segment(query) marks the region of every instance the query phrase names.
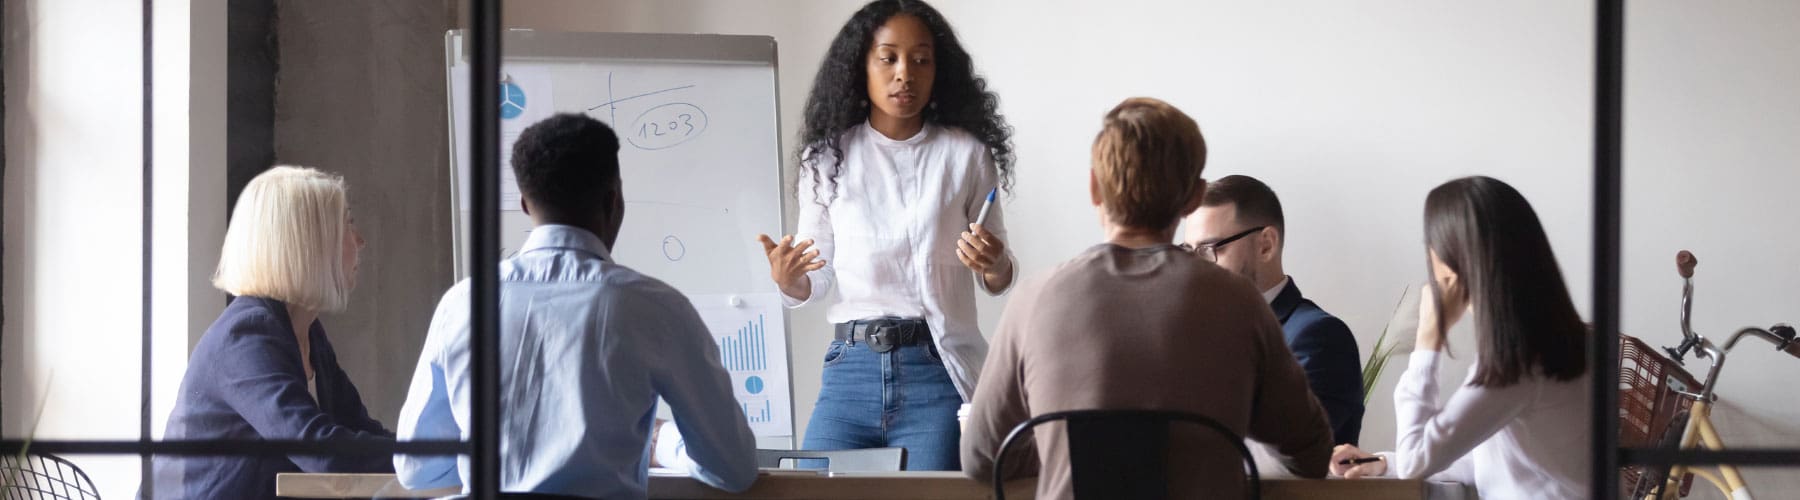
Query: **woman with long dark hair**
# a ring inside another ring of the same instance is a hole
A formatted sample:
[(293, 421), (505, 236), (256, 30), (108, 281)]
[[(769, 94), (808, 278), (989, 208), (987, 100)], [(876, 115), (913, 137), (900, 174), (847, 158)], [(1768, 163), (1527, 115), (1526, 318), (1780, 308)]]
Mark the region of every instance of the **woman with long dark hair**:
[(825, 357), (821, 390), (802, 447), (815, 450), (906, 447), (909, 470), (958, 470), (957, 410), (974, 389), (988, 347), (976, 324), (974, 288), (997, 295), (1012, 285), (1015, 265), (1006, 247), (1001, 204), (987, 206), (993, 192), (1010, 186), (1013, 164), (1010, 129), (998, 112), (998, 103), (942, 15), (922, 1), (877, 0), (856, 11), (831, 43), (806, 104), (800, 151), (798, 234), (776, 240), (760, 237), (771, 264), (771, 275), (790, 307), (824, 302), (836, 333)]
[[(1345, 477), (1386, 476), (1417, 478), (1430, 476), (1475, 484), (1484, 499), (1573, 499), (1587, 496), (1590, 466), (1588, 417), (1591, 401), (1586, 349), (1588, 330), (1576, 311), (1539, 219), (1522, 194), (1503, 182), (1489, 177), (1466, 177), (1439, 186), (1427, 196), (1424, 219), (1431, 283), (1421, 302), (1416, 345), (1395, 392), (1397, 442), (1395, 451), (1372, 455), (1347, 444), (1338, 447), (1332, 458), (1332, 473)], [(1445, 333), (1464, 316), (1472, 317), (1477, 358), (1461, 388), (1440, 404), (1436, 381), (1439, 356), (1446, 347)], [(1377, 459), (1356, 465), (1358, 458)]]

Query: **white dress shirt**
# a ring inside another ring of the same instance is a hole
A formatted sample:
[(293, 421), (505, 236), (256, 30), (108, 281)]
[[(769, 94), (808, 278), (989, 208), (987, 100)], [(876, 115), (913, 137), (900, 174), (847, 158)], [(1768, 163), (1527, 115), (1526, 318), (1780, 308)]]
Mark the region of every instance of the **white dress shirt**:
[(1589, 454), (1590, 381), (1587, 374), (1568, 381), (1556, 381), (1537, 374), (1524, 375), (1515, 385), (1500, 388), (1469, 385), (1480, 365), (1471, 368), (1469, 378), (1440, 406), (1437, 379), (1440, 353), (1436, 351), (1415, 351), (1395, 390), (1397, 441), (1395, 452), (1382, 453), (1388, 460), (1388, 475), (1404, 478), (1430, 477), (1434, 479), (1475, 484), (1480, 498), (1491, 500), (1520, 499), (1580, 499), (1588, 496), (1591, 465)]
[(1287, 286), (1291, 282), (1291, 277), (1284, 277), (1282, 281), (1279, 282), (1271, 288), (1261, 291), (1266, 303), (1267, 302), (1271, 304), (1278, 298), (1280, 294)]
[[(535, 228), (517, 255), (501, 262), (500, 475), (502, 490), (614, 498), (645, 498), (652, 422), (659, 396), (669, 404), (680, 433), (665, 425), (658, 448), (679, 448), (692, 463), (675, 464), (709, 485), (731, 491), (746, 490), (755, 478), (754, 437), (734, 396), (730, 377), (720, 363), (717, 345), (688, 299), (669, 285), (610, 261), (607, 249), (594, 233), (570, 226), (546, 225)], [(470, 438), (470, 285), (466, 279), (449, 290), (439, 303), (400, 416), (398, 440)], [(401, 485), (415, 490), (468, 484), (468, 457), (395, 455), (394, 464)]]
[[(972, 135), (959, 129), (926, 124), (915, 136), (904, 140), (891, 140), (865, 123), (846, 132), (839, 141), (845, 157), (835, 182), (817, 183), (808, 170), (802, 169), (797, 189), (799, 210), (797, 240), (811, 239), (826, 267), (809, 273), (811, 293), (805, 300), (784, 296), (789, 308), (820, 302), (828, 303), (827, 320), (834, 323), (889, 316), (925, 319), (943, 358), (946, 369), (965, 402), (973, 394), (988, 347), (977, 326), (974, 287), (996, 296), (1005, 290), (986, 290), (986, 284), (956, 257), (960, 236), (978, 217), (987, 194), (999, 184), (998, 172), (988, 148)], [(994, 202), (984, 222), (985, 230), (1006, 241), (1002, 203)], [(829, 172), (832, 159), (824, 153), (817, 160)]]

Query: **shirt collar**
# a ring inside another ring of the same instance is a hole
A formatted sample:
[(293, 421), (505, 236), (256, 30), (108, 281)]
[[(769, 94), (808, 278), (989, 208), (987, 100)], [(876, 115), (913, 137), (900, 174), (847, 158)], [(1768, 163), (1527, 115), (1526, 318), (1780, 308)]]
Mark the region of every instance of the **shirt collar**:
[(898, 140), (887, 137), (879, 131), (875, 129), (869, 121), (865, 120), (862, 126), (864, 133), (871, 137), (875, 143), (886, 146), (913, 146), (921, 143), (926, 140), (932, 131), (933, 127), (930, 121), (926, 121), (918, 132), (909, 138)]
[(534, 228), (520, 250), (520, 254), (543, 249), (569, 249), (583, 251), (596, 255), (602, 260), (611, 261), (610, 252), (597, 235), (587, 230), (572, 226), (556, 224), (544, 224)]
[(1266, 302), (1273, 303), (1287, 286), (1291, 280), (1291, 277), (1284, 277), (1284, 279), (1273, 287), (1261, 292)]

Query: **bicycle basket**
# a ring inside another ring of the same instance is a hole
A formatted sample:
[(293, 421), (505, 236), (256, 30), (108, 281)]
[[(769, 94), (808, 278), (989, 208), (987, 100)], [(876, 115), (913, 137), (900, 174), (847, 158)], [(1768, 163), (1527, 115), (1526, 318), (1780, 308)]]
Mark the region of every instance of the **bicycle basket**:
[[(1620, 403), (1620, 427), (1619, 446), (1630, 448), (1654, 447), (1669, 429), (1670, 422), (1676, 414), (1691, 407), (1693, 401), (1676, 393), (1677, 388), (1693, 392), (1701, 387), (1698, 381), (1681, 367), (1639, 339), (1628, 335), (1620, 335)], [(1621, 467), (1621, 491), (1632, 492), (1645, 472), (1644, 466)], [(1693, 477), (1691, 473), (1682, 475), (1679, 496), (1688, 496)]]

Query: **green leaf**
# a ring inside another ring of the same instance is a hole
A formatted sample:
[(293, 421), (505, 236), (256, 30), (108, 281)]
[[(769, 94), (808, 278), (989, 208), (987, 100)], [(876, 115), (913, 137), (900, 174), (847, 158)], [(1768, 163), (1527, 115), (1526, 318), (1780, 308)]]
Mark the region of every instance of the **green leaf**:
[(1388, 335), (1391, 329), (1393, 318), (1398, 315), (1407, 295), (1411, 289), (1409, 285), (1403, 289), (1399, 300), (1397, 300), (1394, 311), (1371, 350), (1369, 358), (1365, 364), (1362, 373), (1362, 386), (1365, 406), (1367, 404), (1375, 387), (1379, 382), (1389, 360), (1394, 355), (1400, 344), (1398, 340), (1388, 343)]
[[(54, 378), (54, 369), (51, 369), (46, 378), (44, 395), (40, 399), (31, 428), (27, 431), (23, 444), (16, 459), (21, 468), (26, 467), (29, 448), (38, 426), (42, 422), (42, 417), (50, 391), (51, 383)], [(0, 494), (8, 493), (14, 486), (6, 475), (0, 473)]]

